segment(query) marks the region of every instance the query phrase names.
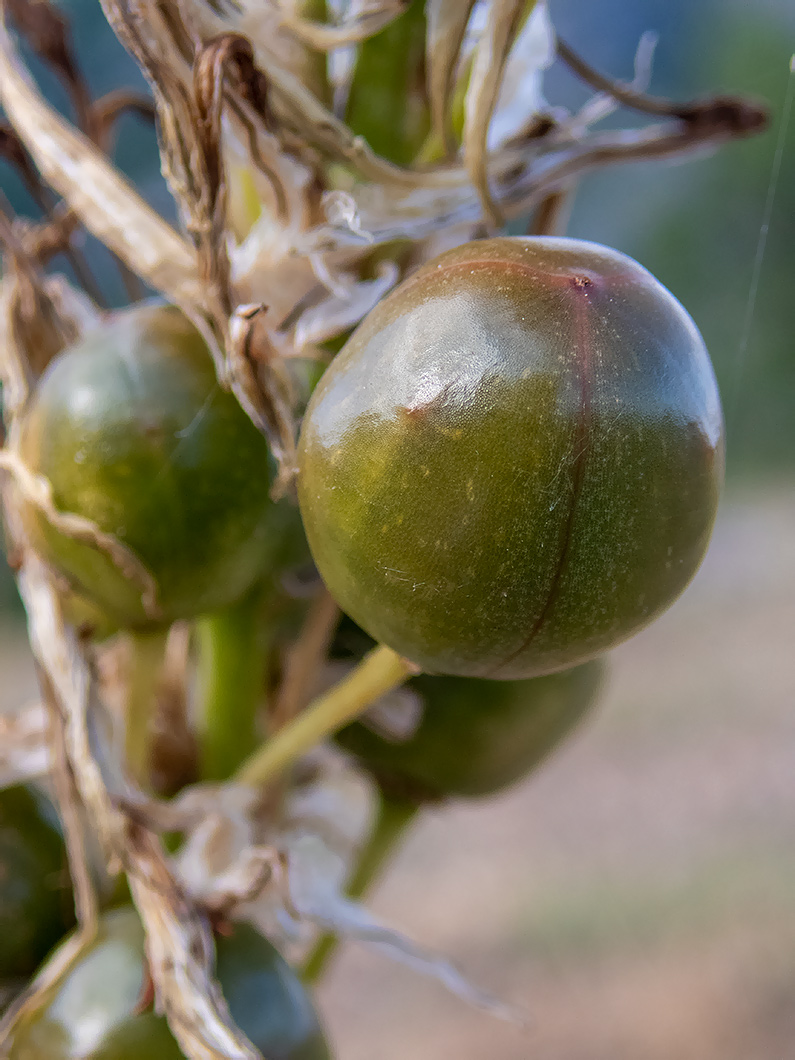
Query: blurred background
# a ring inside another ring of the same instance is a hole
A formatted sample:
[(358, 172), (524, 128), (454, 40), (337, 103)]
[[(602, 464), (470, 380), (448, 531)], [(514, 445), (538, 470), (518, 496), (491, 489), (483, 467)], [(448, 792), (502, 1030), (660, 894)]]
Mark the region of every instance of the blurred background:
[[(568, 234), (611, 244), (639, 259), (683, 301), (702, 330), (718, 373), (728, 421), (728, 483), (712, 547), (690, 590), (662, 619), (613, 654), (611, 679), (596, 716), (525, 785), (486, 803), (451, 806), (425, 815), (372, 897), (377, 913), (452, 957), (475, 981), (528, 1008), (532, 1026), (525, 1034), (469, 1009), (403, 969), (359, 947), (346, 947), (319, 994), (341, 1060), (482, 1060), (770, 1060), (792, 1056), (795, 1034), (795, 310), (795, 117), (789, 126), (749, 338), (741, 349), (748, 298), (795, 39), (795, 8), (786, 0), (642, 0), (550, 1), (553, 23), (564, 38), (601, 71), (628, 80), (638, 39), (646, 29), (660, 34), (651, 91), (683, 99), (718, 91), (749, 94), (769, 102), (773, 119), (768, 133), (695, 162), (616, 167), (589, 178), (579, 191)], [(97, 94), (141, 78), (104, 23), (96, 0), (63, 0), (89, 82)], [(15, 706), (36, 692), (13, 581), (5, 568), (0, 574), (0, 708)], [(125, 118), (117, 150), (118, 161), (163, 213), (173, 212), (159, 173), (153, 134), (145, 124)], [(584, 88), (556, 64), (546, 78), (546, 97), (555, 105), (575, 106), (587, 98)], [(0, 164), (1, 187), (20, 212), (35, 212), (11, 170)], [(53, 98), (62, 99), (57, 83), (43, 75)]]

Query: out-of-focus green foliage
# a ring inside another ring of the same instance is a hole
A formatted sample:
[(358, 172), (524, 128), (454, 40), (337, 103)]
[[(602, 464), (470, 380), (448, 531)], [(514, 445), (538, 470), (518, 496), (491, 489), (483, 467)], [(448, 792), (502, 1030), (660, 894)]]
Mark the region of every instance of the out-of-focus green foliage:
[(583, 185), (569, 234), (611, 243), (636, 257), (683, 301), (703, 333), (719, 379), (727, 421), (727, 471), (730, 478), (767, 475), (795, 468), (795, 343), (795, 299), (792, 295), (795, 276), (795, 113), (791, 114), (747, 348), (740, 349), (756, 254), (795, 40), (795, 18), (777, 14), (772, 6), (704, 5), (692, 35), (681, 42), (693, 58), (687, 65), (687, 85), (672, 91), (679, 97), (717, 92), (763, 98), (771, 108), (771, 128), (763, 135), (729, 145), (708, 158), (674, 167), (652, 163), (603, 172)]
[(729, 474), (768, 470), (795, 465), (795, 339), (795, 254), (795, 120), (790, 122), (747, 348), (740, 349), (756, 251), (795, 38), (750, 9), (704, 27), (704, 67), (706, 84), (765, 97), (772, 108), (772, 128), (766, 136), (732, 146), (700, 167), (695, 193), (684, 197), (639, 236), (647, 242), (650, 267), (679, 290), (701, 327), (720, 380), (726, 408)]

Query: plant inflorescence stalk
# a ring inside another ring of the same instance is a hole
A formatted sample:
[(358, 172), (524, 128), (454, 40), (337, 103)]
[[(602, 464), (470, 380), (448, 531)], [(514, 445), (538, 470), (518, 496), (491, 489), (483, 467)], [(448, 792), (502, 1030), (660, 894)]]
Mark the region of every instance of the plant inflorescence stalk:
[(163, 628), (152, 631), (132, 631), (128, 632), (129, 664), (125, 706), (126, 734), (125, 744), (127, 765), (136, 782), (145, 790), (149, 789), (151, 782), (150, 775), (151, 723), (156, 711), (156, 689), (164, 658), (168, 629)]
[(261, 595), (256, 593), (236, 605), (198, 620), (195, 626), (198, 654), (198, 671), (200, 774), (204, 781), (220, 781), (228, 779), (258, 744), (257, 714), (263, 699), (267, 656), (263, 635)]

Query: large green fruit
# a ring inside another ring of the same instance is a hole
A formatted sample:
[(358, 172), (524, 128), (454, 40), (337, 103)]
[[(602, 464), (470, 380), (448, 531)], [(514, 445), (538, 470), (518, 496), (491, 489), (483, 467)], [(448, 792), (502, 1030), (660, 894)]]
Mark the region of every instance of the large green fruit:
[(640, 265), (616, 251), (574, 239), (497, 238), (460, 246), (423, 267), (370, 313), (323, 376), (306, 411), (300, 445), (299, 497), (308, 540), (320, 573), (344, 610), (372, 636), (430, 672), (516, 680), (559, 670), (596, 656), (646, 625), (680, 594), (704, 556), (713, 524), (723, 469), (722, 415), (714, 375), (700, 335), (682, 305)]
[(0, 791), (0, 979), (29, 977), (48, 952), (74, 923), (74, 909), (65, 848), (61, 834), (40, 798), (22, 785)]
[[(211, 357), (201, 336), (175, 307), (147, 305), (120, 313), (53, 361), (38, 385), (22, 426), (21, 451), (30, 468), (49, 479), (56, 508), (86, 517), (130, 548), (155, 578), (160, 619), (167, 621), (221, 608), (237, 599), (273, 560), (296, 516), (286, 503), (274, 505), (269, 496), (273, 465), (267, 444), (231, 394), (218, 387)], [(39, 512), (27, 508), (27, 521), (36, 548), (71, 584), (122, 626), (142, 626), (152, 621), (142, 605), (140, 584), (120, 571), (107, 554), (56, 531)]]
[[(14, 1035), (8, 1060), (180, 1060), (183, 1056), (163, 1016), (136, 1012), (144, 981), (143, 931), (135, 909), (126, 906), (104, 915), (96, 941), (48, 995), (42, 1007), (25, 1020)], [(217, 973), (232, 1016), (266, 1060), (328, 1060), (329, 1053), (307, 991), (277, 951), (252, 928), (240, 924), (231, 937), (220, 937), (217, 942)]]
[[(593, 660), (572, 669), (555, 674), (517, 681), (496, 681), (457, 677), (421, 675), (410, 680), (406, 687), (420, 699), (423, 713), (418, 727), (408, 740), (387, 739), (359, 720), (341, 730), (334, 739), (357, 758), (389, 794), (419, 802), (450, 797), (480, 797), (493, 794), (525, 777), (572, 731), (595, 704), (607, 669), (603, 660)], [(335, 645), (337, 656), (344, 656), (346, 644), (366, 649), (349, 620), (344, 620)]]

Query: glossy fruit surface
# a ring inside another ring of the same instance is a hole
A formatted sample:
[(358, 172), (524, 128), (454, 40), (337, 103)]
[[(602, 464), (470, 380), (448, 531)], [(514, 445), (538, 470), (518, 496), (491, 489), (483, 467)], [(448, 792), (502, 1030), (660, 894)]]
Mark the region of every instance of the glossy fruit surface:
[[(164, 1019), (151, 1011), (135, 1014), (143, 983), (143, 930), (133, 907), (122, 907), (104, 915), (96, 941), (49, 995), (43, 1008), (27, 1019), (15, 1033), (8, 1060), (179, 1060), (183, 1056)], [(232, 936), (217, 939), (217, 973), (233, 1018), (267, 1060), (328, 1060), (329, 1054), (308, 994), (296, 976), (274, 948), (250, 927), (239, 925)]]
[(0, 790), (0, 979), (30, 976), (48, 952), (74, 923), (74, 909), (64, 844), (60, 832), (48, 815), (42, 799), (23, 785)]
[(569, 239), (498, 238), (464, 245), (424, 266), (371, 312), (324, 375), (306, 411), (300, 446), (299, 497), (308, 540), (321, 575), (343, 609), (370, 634), (430, 672), (513, 680), (553, 672), (594, 657), (647, 624), (680, 594), (703, 558), (714, 520), (723, 468), (722, 416), (714, 375), (700, 335), (684, 308), (650, 274), (630, 258), (604, 247)]
[[(470, 678), (421, 675), (410, 680), (406, 687), (420, 698), (423, 710), (420, 725), (408, 740), (398, 741), (384, 737), (359, 720), (341, 730), (334, 739), (357, 758), (376, 778), (388, 793), (421, 801), (450, 797), (478, 797), (493, 794), (523, 778), (571, 732), (595, 704), (607, 669), (603, 660), (593, 660), (575, 668), (550, 675), (517, 681), (495, 681)], [(337, 644), (346, 644), (345, 632), (351, 633), (349, 620), (344, 620)]]
[[(269, 499), (272, 466), (268, 446), (231, 394), (220, 389), (206, 344), (186, 318), (174, 307), (144, 305), (114, 316), (104, 326), (58, 356), (41, 379), (25, 419), (21, 441), (22, 454), (30, 468), (50, 479), (56, 508), (86, 517), (131, 549), (155, 578), (161, 619), (170, 620), (220, 608), (238, 598), (258, 576), (279, 544), (290, 515)], [(42, 515), (27, 509), (32, 538), (44, 557), (76, 587), (122, 625), (145, 625), (149, 620), (141, 601), (141, 587), (122, 573), (106, 554), (55, 531)]]

